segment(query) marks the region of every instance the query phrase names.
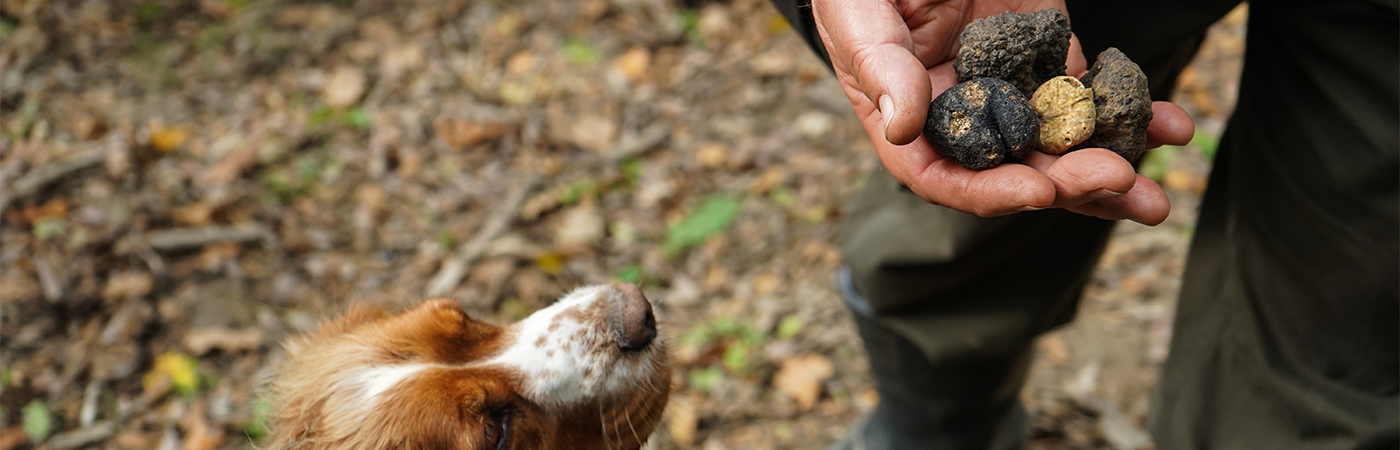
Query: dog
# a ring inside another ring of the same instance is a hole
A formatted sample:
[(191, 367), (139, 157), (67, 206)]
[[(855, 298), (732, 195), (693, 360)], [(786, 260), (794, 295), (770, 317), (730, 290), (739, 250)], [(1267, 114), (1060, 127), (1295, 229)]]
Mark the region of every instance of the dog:
[(520, 449), (637, 450), (657, 426), (669, 394), (671, 376), (651, 305), (637, 285), (619, 284), (581, 287), (512, 326), (499, 327), (472, 319), (454, 301), (436, 298), (396, 315), (372, 308), (354, 305), (340, 318), (286, 344), (288, 357), (271, 383), (270, 398), (274, 406), (268, 450), (491, 450)]

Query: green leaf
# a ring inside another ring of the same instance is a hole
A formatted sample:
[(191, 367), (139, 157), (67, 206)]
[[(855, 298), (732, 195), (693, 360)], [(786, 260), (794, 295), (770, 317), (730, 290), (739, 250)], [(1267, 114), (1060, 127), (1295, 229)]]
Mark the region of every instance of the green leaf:
[(738, 340), (731, 343), (725, 350), (721, 357), (722, 364), (730, 373), (739, 374), (745, 373), (749, 367), (751, 348), (749, 344), (742, 340)]
[(24, 432), (29, 438), (30, 442), (37, 443), (43, 443), (49, 436), (53, 427), (53, 419), (52, 414), (47, 405), (41, 400), (35, 399), (29, 403), (22, 409), (23, 427)]
[(63, 233), (66, 228), (66, 222), (64, 219), (55, 217), (47, 217), (39, 219), (34, 222), (32, 230), (33, 235), (38, 239), (42, 241), (46, 241)]
[(699, 12), (691, 8), (683, 8), (677, 11), (675, 20), (680, 24), (683, 31), (692, 45), (699, 46), (705, 45), (703, 39), (698, 30)]
[(739, 198), (724, 196), (711, 196), (687, 217), (669, 229), (663, 247), (663, 253), (671, 257), (677, 256), (690, 247), (703, 243), (711, 237), (724, 231), (736, 217), (741, 205)]
[(437, 237), (437, 244), (445, 251), (452, 252), (456, 245), (456, 237), (448, 230), (442, 230)]
[(370, 115), (362, 108), (357, 107), (346, 112), (342, 119), (342, 123), (347, 126), (361, 130), (367, 130), (370, 126), (372, 122)]
[(679, 345), (683, 348), (694, 349), (709, 345), (716, 338), (708, 326), (701, 325), (692, 328), (685, 333), (679, 341)]
[(329, 106), (322, 105), (311, 111), (308, 116), (307, 121), (307, 125), (311, 127), (317, 127), (335, 118), (337, 112)]
[(153, 25), (160, 16), (163, 15), (164, 9), (160, 2), (153, 0), (145, 0), (138, 4), (136, 9), (136, 20), (140, 26), (145, 27)]
[(1171, 146), (1164, 146), (1159, 148), (1149, 151), (1140, 164), (1140, 168), (1139, 172), (1143, 175), (1161, 184), (1181, 147)]
[(790, 315), (783, 318), (776, 329), (775, 334), (779, 339), (787, 339), (795, 337), (805, 326), (804, 321), (796, 315)]
[(796, 207), (798, 203), (798, 199), (796, 193), (791, 189), (785, 186), (777, 186), (770, 190), (769, 195), (770, 200), (779, 205), (785, 208), (792, 209)]
[(502, 302), (499, 308), (499, 312), (513, 321), (517, 321), (527, 317), (534, 312), (532, 308), (519, 298), (512, 297)]
[(243, 430), (249, 437), (252, 441), (260, 441), (266, 438), (268, 434), (268, 425), (273, 411), (273, 407), (272, 403), (264, 399), (256, 399), (251, 404), (251, 416), (248, 422), (243, 426)]
[(1219, 144), (1217, 137), (1208, 132), (1197, 128), (1190, 143), (1198, 147), (1207, 160), (1213, 160), (1217, 152)]
[(589, 177), (572, 182), (566, 189), (560, 197), (560, 202), (562, 206), (570, 206), (576, 204), (584, 198), (596, 195), (599, 190), (599, 186), (597, 182)]
[(619, 166), (626, 182), (630, 185), (635, 185), (639, 179), (641, 174), (641, 162), (638, 158), (630, 157), (619, 162)]
[(567, 38), (563, 44), (562, 50), (567, 61), (571, 64), (578, 66), (590, 66), (599, 62), (603, 57), (602, 53), (588, 42), (584, 40), (576, 38)]
[(713, 366), (693, 370), (688, 373), (688, 379), (690, 386), (703, 393), (707, 393), (713, 390), (713, 389), (724, 376), (720, 368)]
[(0, 19), (0, 42), (6, 41), (12, 35), (15, 28), (14, 24), (8, 21)]
[(641, 285), (645, 279), (645, 274), (640, 265), (633, 263), (620, 268), (614, 277), (617, 281)]

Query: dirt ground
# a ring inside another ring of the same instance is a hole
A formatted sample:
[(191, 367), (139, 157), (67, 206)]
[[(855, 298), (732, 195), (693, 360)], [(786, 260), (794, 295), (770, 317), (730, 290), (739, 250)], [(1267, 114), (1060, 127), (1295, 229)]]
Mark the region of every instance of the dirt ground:
[[(877, 402), (856, 336), (832, 282), (841, 259), (834, 244), (843, 203), (876, 162), (835, 81), (765, 1), (561, 0), (502, 1), (5, 0), (0, 15), (0, 450), (82, 448), (187, 450), (255, 448), (267, 425), (259, 389), (284, 356), (278, 342), (357, 301), (403, 308), (429, 296), (450, 296), (483, 319), (505, 324), (544, 306), (575, 285), (623, 280), (641, 283), (655, 304), (675, 362), (674, 395), (650, 449), (811, 449), (823, 447)], [(1033, 416), (1034, 448), (1150, 448), (1144, 433), (1148, 396), (1166, 349), (1180, 274), (1215, 140), (1232, 105), (1245, 24), (1241, 9), (1216, 26), (1178, 91), (1178, 101), (1198, 119), (1193, 145), (1156, 150), (1142, 169), (1168, 189), (1175, 207), (1167, 224), (1119, 226), (1073, 325), (1044, 337), (1025, 397)]]

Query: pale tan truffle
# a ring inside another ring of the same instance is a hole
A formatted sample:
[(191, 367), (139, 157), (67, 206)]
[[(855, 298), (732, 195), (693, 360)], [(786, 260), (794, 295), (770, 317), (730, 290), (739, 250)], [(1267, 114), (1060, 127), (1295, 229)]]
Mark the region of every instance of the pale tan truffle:
[(1031, 104), (1039, 119), (1038, 149), (1043, 153), (1059, 155), (1089, 138), (1095, 130), (1096, 113), (1092, 90), (1086, 87), (1078, 79), (1068, 76), (1059, 76), (1046, 81), (1033, 94)]

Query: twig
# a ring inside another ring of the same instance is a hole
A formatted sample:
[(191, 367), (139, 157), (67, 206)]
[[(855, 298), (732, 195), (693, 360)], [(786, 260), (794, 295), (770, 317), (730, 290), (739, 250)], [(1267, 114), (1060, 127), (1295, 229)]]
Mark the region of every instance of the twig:
[(53, 436), (48, 442), (48, 448), (52, 450), (67, 450), (85, 447), (92, 444), (103, 441), (111, 436), (117, 431), (119, 423), (124, 421), (126, 417), (94, 423), (90, 426), (61, 433)]
[(51, 302), (56, 302), (62, 299), (64, 295), (64, 289), (48, 262), (42, 258), (33, 258), (33, 267), (39, 278), (43, 294), (46, 299)]
[(658, 123), (647, 127), (634, 134), (624, 135), (608, 155), (609, 162), (616, 162), (634, 156), (640, 155), (654, 148), (662, 143), (670, 136), (668, 127)]
[(511, 188), (502, 201), (471, 240), (459, 247), (458, 251), (443, 262), (439, 270), (429, 283), (427, 293), (430, 297), (441, 297), (447, 295), (462, 282), (471, 264), (483, 254), (490, 242), (506, 229), (521, 207), (528, 195), (540, 181), (540, 175), (532, 174)]
[(67, 160), (48, 164), (34, 169), (16, 179), (8, 188), (0, 192), (0, 217), (4, 214), (5, 210), (12, 201), (34, 194), (47, 185), (65, 178), (71, 174), (101, 164), (104, 158), (101, 152), (91, 151), (76, 156)]
[(276, 240), (274, 234), (263, 226), (255, 224), (247, 224), (229, 227), (217, 226), (211, 226), (195, 228), (179, 228), (154, 231), (147, 234), (146, 241), (152, 249), (159, 251), (169, 251), (198, 248), (211, 243), (226, 242), (263, 241), (266, 245)]

